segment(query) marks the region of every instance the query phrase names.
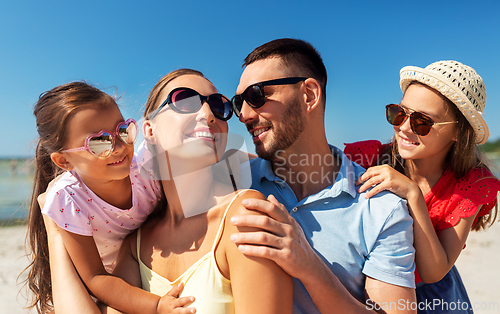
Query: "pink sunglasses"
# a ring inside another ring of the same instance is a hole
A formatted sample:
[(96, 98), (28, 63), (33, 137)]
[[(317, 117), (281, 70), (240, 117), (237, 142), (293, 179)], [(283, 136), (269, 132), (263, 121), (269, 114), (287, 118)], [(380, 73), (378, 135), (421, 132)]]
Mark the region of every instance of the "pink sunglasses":
[(107, 130), (102, 130), (98, 133), (89, 135), (85, 141), (85, 145), (81, 147), (68, 149), (60, 152), (66, 152), (87, 151), (99, 158), (108, 158), (113, 152), (115, 145), (116, 137), (118, 137), (124, 144), (129, 146), (133, 145), (137, 138), (138, 128), (135, 120), (129, 118), (127, 121), (118, 123), (115, 133)]

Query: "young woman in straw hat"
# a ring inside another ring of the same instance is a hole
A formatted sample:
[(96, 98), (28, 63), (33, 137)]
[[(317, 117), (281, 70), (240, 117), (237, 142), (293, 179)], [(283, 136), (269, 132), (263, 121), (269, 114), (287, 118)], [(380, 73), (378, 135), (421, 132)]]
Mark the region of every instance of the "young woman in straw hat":
[(497, 194), (500, 189), (500, 181), (489, 171), (477, 146), (486, 142), (489, 135), (487, 124), (482, 117), (486, 100), (486, 91), (481, 77), (470, 67), (455, 61), (440, 61), (429, 65), (425, 69), (409, 66), (400, 71), (400, 83), (404, 96), (400, 104), (391, 104), (386, 106), (387, 121), (394, 126), (395, 134), (392, 143), (383, 145), (376, 141), (360, 142), (346, 145), (346, 155), (368, 169), (358, 180), (360, 192), (371, 189), (365, 197), (371, 197), (383, 190), (388, 190), (408, 200), (409, 209), (414, 221), (414, 244), (416, 251), (416, 287), (419, 313), (462, 312), (473, 312), (463, 284), (454, 264), (465, 245), (470, 230), (479, 230), (495, 222), (497, 211)]

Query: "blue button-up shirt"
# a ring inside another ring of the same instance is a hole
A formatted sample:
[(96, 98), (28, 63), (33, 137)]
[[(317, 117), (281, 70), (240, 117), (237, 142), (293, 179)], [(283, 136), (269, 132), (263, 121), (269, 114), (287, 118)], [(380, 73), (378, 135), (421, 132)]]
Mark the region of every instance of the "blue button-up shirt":
[[(298, 201), (291, 187), (273, 172), (271, 162), (258, 158), (251, 161), (252, 179), (252, 188), (262, 192), (266, 197), (272, 194), (282, 203), (301, 226), (309, 243), (348, 290), (359, 300), (365, 300), (364, 289), (366, 276), (391, 284), (414, 288), (414, 257), (412, 219), (409, 214), (405, 200), (389, 192), (381, 192), (369, 199), (364, 198), (365, 193), (358, 193), (354, 181), (365, 171), (362, 167), (352, 162), (336, 147), (331, 146), (332, 153), (341, 159), (341, 167), (334, 183), (317, 193)], [(294, 313), (319, 313), (306, 290), (299, 280), (294, 279)], [(313, 177), (319, 179), (321, 174)]]

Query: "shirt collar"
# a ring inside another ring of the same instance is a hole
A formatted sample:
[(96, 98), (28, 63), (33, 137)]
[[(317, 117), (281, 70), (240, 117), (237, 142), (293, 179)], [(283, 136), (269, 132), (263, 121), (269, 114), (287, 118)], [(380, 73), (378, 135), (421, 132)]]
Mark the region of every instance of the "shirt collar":
[(270, 181), (275, 181), (279, 182), (283, 181), (282, 179), (275, 175), (272, 169), (272, 165), (271, 161), (259, 158), (257, 159), (260, 159), (260, 163), (258, 171), (259, 182), (262, 182), (263, 179), (266, 179)]
[(332, 187), (332, 191), (336, 185), (340, 185), (340, 190), (349, 194), (354, 198), (355, 198), (357, 194), (357, 190), (355, 186), (355, 182), (361, 173), (360, 172), (359, 166), (356, 167), (354, 163), (350, 160), (347, 157), (341, 150), (334, 146), (330, 145), (333, 154), (340, 156), (342, 162), (341, 167), (337, 175), (335, 183)]
[[(350, 195), (355, 198), (357, 194), (357, 190), (355, 186), (355, 181), (364, 170), (350, 161), (342, 151), (333, 145), (329, 145), (332, 153), (333, 154), (341, 158), (341, 167), (338, 173), (334, 184), (317, 193), (322, 197), (333, 197), (337, 196), (342, 192), (348, 193)], [(260, 183), (265, 179), (269, 181), (280, 182), (284, 181), (273, 173), (271, 162), (258, 157), (254, 160), (259, 162), (257, 169), (258, 169), (257, 178)]]

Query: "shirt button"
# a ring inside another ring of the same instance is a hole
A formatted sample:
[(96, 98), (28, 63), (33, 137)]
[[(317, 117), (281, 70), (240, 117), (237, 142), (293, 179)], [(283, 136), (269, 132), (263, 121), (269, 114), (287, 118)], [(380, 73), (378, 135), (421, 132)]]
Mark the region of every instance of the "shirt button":
[(292, 209), (292, 212), (295, 212), (293, 213), (297, 212), (298, 208), (299, 207), (295, 207)]

